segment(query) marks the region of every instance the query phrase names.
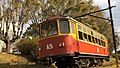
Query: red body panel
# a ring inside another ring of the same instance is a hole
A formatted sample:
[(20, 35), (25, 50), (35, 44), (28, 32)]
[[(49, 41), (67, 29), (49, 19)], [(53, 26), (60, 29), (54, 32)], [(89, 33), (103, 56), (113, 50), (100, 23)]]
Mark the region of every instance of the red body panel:
[[(108, 56), (109, 55), (108, 50), (107, 48), (98, 46), (96, 45), (84, 42), (75, 40), (72, 36), (66, 35), (62, 36), (58, 36), (45, 39), (40, 40), (39, 43), (39, 47), (42, 49), (39, 53), (40, 57), (45, 57), (59, 55), (69, 54), (73, 54), (75, 52), (79, 52), (81, 54), (90, 54), (95, 55)], [(47, 49), (47, 45), (49, 44), (52, 44), (53, 48), (51, 49)], [(59, 47), (59, 43), (60, 44), (63, 43), (64, 43), (64, 46), (63, 47)]]
[(88, 54), (95, 55), (108, 56), (109, 55), (108, 50), (108, 48), (100, 46), (101, 45), (87, 43), (82, 41), (80, 41), (79, 44), (79, 52), (83, 54)]
[[(77, 46), (76, 48), (77, 44), (76, 41), (70, 36), (66, 35), (68, 36), (58, 36), (50, 38), (40, 40), (39, 42), (39, 46), (43, 49), (39, 52), (40, 57), (44, 57), (56, 55), (60, 55), (63, 54), (61, 55), (65, 54), (76, 51), (78, 51)], [(48, 44), (52, 44), (53, 45), (53, 49), (49, 49), (48, 51), (47, 46)], [(59, 47), (60, 42), (61, 43), (64, 43), (64, 46), (63, 47)], [(72, 47), (72, 45), (73, 45), (73, 46)]]

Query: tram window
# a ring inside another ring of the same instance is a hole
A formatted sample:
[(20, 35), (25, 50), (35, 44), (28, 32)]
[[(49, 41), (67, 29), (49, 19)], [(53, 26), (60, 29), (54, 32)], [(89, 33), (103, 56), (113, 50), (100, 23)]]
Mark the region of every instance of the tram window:
[(101, 38), (102, 40), (102, 35)]
[(73, 23), (71, 23), (72, 31), (72, 33), (76, 34), (75, 33), (75, 24)]
[(93, 36), (96, 37), (95, 31), (94, 33), (93, 31)]
[(89, 42), (92, 42), (91, 37), (92, 36), (88, 35)]
[(93, 36), (93, 31), (91, 31), (91, 35)]
[(104, 37), (102, 37), (102, 40), (104, 40)]
[(80, 31), (78, 31), (79, 39), (82, 40), (83, 40), (82, 32)]
[(99, 38), (98, 41), (99, 45), (101, 45), (100, 40)]
[(100, 36), (98, 34), (98, 39), (100, 39)]
[(106, 46), (105, 43), (106, 42), (103, 42), (103, 46)]
[(104, 43), (101, 39), (101, 45), (104, 46)]
[(95, 42), (98, 43), (97, 38), (95, 38)]
[(90, 30), (88, 30), (88, 34), (91, 34)]
[(57, 34), (57, 22), (56, 24), (54, 24), (56, 23), (50, 24), (48, 29), (49, 29), (48, 33), (49, 31), (48, 36), (52, 36)]
[(95, 43), (95, 40), (93, 36), (92, 39), (93, 43)]
[(83, 31), (86, 32), (86, 28), (83, 28)]
[(67, 21), (60, 21), (60, 33), (65, 34), (66, 34), (70, 33), (69, 26), (69, 22)]
[(41, 33), (42, 37), (45, 37), (57, 35), (58, 31), (57, 30), (57, 22), (55, 21), (51, 22), (50, 22), (46, 24), (42, 24), (41, 27)]
[(104, 36), (103, 39), (104, 41)]
[(87, 40), (87, 35), (88, 34), (84, 33), (84, 38), (86, 42)]
[(105, 42), (103, 41), (101, 41), (102, 46), (105, 46)]
[(79, 24), (78, 26), (78, 29), (81, 30), (82, 30), (82, 28)]

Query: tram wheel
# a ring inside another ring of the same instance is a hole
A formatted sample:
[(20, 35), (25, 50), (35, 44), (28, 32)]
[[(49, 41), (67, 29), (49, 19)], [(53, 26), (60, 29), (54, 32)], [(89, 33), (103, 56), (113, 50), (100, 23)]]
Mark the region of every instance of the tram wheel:
[(82, 68), (82, 65), (76, 64), (72, 64), (72, 68)]

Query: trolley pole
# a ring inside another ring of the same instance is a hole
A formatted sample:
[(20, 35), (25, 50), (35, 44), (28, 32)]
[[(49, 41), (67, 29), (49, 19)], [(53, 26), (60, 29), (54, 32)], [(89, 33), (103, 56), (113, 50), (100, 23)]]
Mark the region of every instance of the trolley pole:
[(112, 30), (113, 40), (115, 52), (116, 64), (117, 67), (119, 67), (118, 62), (118, 56), (116, 46), (115, 34), (114, 29), (113, 19), (112, 14), (111, 5), (110, 0), (108, 0), (109, 13), (110, 14), (111, 24)]

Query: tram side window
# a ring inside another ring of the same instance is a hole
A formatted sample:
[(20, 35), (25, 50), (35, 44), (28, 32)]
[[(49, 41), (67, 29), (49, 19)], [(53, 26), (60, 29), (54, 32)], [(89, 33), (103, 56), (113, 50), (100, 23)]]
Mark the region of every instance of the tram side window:
[(86, 32), (86, 28), (83, 27), (83, 31)]
[(93, 31), (91, 31), (91, 35), (93, 36)]
[(103, 41), (101, 41), (102, 46), (105, 46), (105, 42)]
[(81, 30), (82, 30), (82, 28), (79, 24), (78, 26), (78, 29)]
[(88, 35), (89, 42), (92, 42), (91, 37), (92, 36)]
[(101, 45), (104, 46), (104, 44), (102, 40), (101, 41)]
[(88, 34), (84, 33), (84, 40), (87, 41), (87, 35)]
[(95, 42), (98, 44), (97, 38), (95, 38)]
[(93, 43), (95, 43), (95, 40), (93, 36), (92, 39)]
[(99, 45), (101, 45), (100, 40), (99, 38), (98, 41)]
[(103, 42), (103, 46), (106, 46), (105, 43), (106, 42)]
[(80, 31), (78, 31), (79, 39), (82, 40), (83, 40), (82, 32)]

